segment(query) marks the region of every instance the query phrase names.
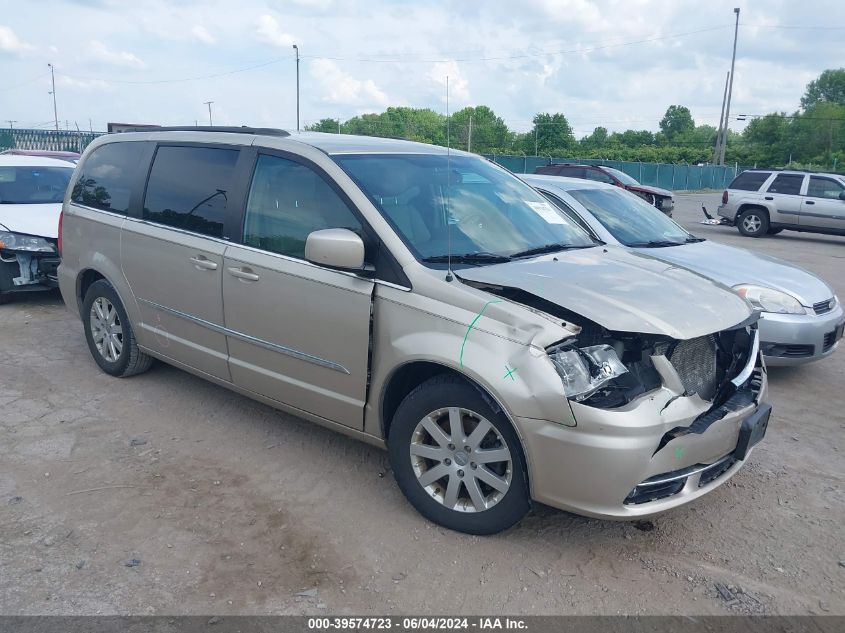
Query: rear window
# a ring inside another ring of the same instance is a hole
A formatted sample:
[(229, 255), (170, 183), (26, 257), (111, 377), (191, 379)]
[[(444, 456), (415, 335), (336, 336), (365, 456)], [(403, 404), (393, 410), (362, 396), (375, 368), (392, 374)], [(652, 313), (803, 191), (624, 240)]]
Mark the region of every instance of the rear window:
[(752, 191), (758, 191), (771, 174), (768, 172), (757, 172), (747, 171), (738, 175), (731, 183), (728, 188), (729, 189)]
[(790, 174), (779, 174), (768, 188), (768, 192), (782, 194), (795, 195), (799, 194), (804, 179), (804, 175)]
[(0, 204), (34, 204), (61, 203), (68, 185), (74, 168), (52, 167), (0, 166)]
[(144, 202), (143, 219), (213, 237), (222, 238), (229, 193), (234, 180), (234, 168), (239, 156), (239, 150), (208, 147), (178, 147), (164, 146), (158, 148), (150, 175)]
[(147, 143), (141, 142), (117, 142), (104, 145), (94, 150), (81, 166), (82, 171), (74, 186), (72, 193), (72, 201), (83, 205), (125, 215), (128, 211), (132, 189), (140, 164), (140, 160)]

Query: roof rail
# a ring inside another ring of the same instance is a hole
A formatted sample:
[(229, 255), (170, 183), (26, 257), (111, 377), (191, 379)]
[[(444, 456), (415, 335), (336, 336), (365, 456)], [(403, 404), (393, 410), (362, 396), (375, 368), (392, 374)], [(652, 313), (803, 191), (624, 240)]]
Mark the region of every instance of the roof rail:
[(290, 136), (290, 133), (282, 129), (270, 128), (258, 128), (246, 126), (192, 126), (146, 127), (128, 128), (123, 132), (148, 132), (171, 131), (188, 131), (211, 132), (251, 134), (259, 135), (283, 137)]

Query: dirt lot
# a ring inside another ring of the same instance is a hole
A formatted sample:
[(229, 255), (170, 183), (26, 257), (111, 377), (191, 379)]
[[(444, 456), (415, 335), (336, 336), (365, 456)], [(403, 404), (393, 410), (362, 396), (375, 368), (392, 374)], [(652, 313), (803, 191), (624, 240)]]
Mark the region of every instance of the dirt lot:
[[(845, 458), (845, 350), (814, 366), (770, 372), (774, 414), (767, 439), (755, 451), (747, 467), (728, 484), (690, 507), (638, 524), (601, 522), (538, 506), (518, 527), (496, 537), (478, 538), (450, 532), (425, 522), (399, 494), (382, 452), (278, 412), (162, 364), (143, 376), (119, 381), (100, 373), (88, 354), (79, 322), (53, 294), (0, 307), (0, 519), (0, 611), (5, 614), (282, 614), (286, 613), (615, 614), (845, 613)], [(699, 225), (701, 199), (715, 210), (716, 194), (679, 196), (676, 218), (699, 235), (782, 257), (823, 275), (845, 299), (845, 239), (788, 233), (764, 240), (742, 239), (734, 229)]]

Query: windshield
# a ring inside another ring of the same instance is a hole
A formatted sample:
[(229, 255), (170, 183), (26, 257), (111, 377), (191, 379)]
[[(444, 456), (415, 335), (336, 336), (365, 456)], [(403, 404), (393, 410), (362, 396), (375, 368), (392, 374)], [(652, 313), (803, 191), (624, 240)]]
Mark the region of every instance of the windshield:
[(654, 207), (635, 195), (619, 189), (580, 189), (567, 192), (587, 209), (620, 243), (629, 246), (647, 246), (656, 243), (673, 243), (682, 244), (696, 239), (684, 229)]
[(624, 172), (614, 168), (604, 167), (602, 168), (611, 174), (624, 184), (627, 185), (637, 185), (640, 183), (638, 181)]
[(74, 170), (70, 167), (35, 167), (13, 166), (0, 166), (0, 204), (34, 204), (57, 203), (62, 202), (64, 194)]
[(582, 248), (597, 245), (595, 241), (537, 192), (511, 174), (481, 158), (462, 156), (397, 154), (374, 155), (338, 155), (334, 158), (360, 186), (419, 259), (433, 262), (451, 252), (452, 256), (471, 256), (474, 264), (493, 263), (515, 256), (525, 256), (569, 248)]

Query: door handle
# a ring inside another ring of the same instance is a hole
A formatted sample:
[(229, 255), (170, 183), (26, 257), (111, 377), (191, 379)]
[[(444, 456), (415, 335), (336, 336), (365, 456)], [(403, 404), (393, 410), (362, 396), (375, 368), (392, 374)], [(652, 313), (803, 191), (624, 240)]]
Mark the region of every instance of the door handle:
[(765, 200), (766, 200), (770, 201), (774, 199), (773, 197), (769, 196), (765, 196)]
[(201, 255), (199, 255), (189, 258), (196, 268), (200, 270), (215, 270), (218, 268), (218, 264), (216, 262), (212, 261)]
[(254, 282), (259, 280), (259, 275), (252, 272), (250, 268), (246, 268), (228, 267), (227, 270), (231, 275), (239, 279), (246, 281)]
[(814, 205), (815, 203), (814, 201), (810, 200), (805, 200), (805, 204), (810, 205)]

